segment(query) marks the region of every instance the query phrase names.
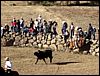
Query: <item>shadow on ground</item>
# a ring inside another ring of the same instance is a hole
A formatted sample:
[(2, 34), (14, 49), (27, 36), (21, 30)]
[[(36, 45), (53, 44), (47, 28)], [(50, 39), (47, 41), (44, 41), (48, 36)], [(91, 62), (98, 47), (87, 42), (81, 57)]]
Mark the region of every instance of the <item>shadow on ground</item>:
[(51, 64), (61, 65), (64, 65), (74, 63), (81, 63), (79, 62), (58, 62), (54, 63)]

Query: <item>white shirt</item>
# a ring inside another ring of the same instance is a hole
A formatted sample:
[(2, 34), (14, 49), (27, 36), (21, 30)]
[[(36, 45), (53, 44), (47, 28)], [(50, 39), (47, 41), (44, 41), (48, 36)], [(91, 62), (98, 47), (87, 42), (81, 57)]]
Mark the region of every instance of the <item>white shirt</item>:
[(36, 21), (34, 22), (35, 26), (34, 24), (34, 30), (35, 28), (36, 27), (38, 26), (38, 21)]
[(71, 30), (74, 29), (74, 26), (72, 25), (70, 26)]
[(38, 19), (39, 23), (41, 19), (42, 21), (42, 17), (39, 16)]
[(12, 65), (10, 61), (6, 61), (5, 66), (6, 69), (11, 69), (12, 67)]
[(20, 25), (21, 24), (25, 21), (21, 19), (20, 21)]
[(1, 27), (1, 30), (3, 30), (3, 27)]

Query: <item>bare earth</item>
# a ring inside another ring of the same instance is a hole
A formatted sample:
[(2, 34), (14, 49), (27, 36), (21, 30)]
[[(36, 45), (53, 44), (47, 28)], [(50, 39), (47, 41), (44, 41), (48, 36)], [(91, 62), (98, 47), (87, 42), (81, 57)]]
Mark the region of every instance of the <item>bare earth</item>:
[[(13, 70), (18, 71), (19, 74), (22, 75), (38, 75), (42, 74), (51, 75), (59, 75), (57, 74), (66, 75), (99, 75), (99, 57), (90, 55), (74, 54), (66, 52), (58, 51), (54, 51), (53, 54), (53, 64), (49, 64), (49, 60), (47, 58), (48, 65), (44, 65), (46, 64), (42, 61), (39, 61), (37, 65), (34, 64), (36, 60), (36, 58), (33, 54), (33, 52), (37, 50), (36, 48), (27, 48), (29, 47), (24, 48), (8, 47), (1, 47), (1, 66), (4, 67), (4, 59), (6, 56), (10, 57), (13, 64)], [(14, 16), (15, 17), (18, 19), (18, 18), (23, 17), (25, 20), (26, 25), (28, 24), (31, 17), (34, 19), (40, 14), (42, 15), (44, 19), (49, 20), (50, 18), (57, 21), (58, 23), (58, 27), (57, 29), (60, 34), (61, 32), (61, 24), (63, 20), (67, 21), (70, 26), (71, 21), (72, 22), (74, 22), (75, 26), (80, 26), (84, 29), (82, 30), (87, 30), (88, 24), (91, 23), (97, 28), (99, 27), (99, 7), (70, 7), (60, 6), (62, 7), (55, 6), (51, 7), (35, 6), (1, 6), (1, 24), (3, 25), (6, 23), (10, 24), (10, 23)]]
[(22, 75), (24, 74), (25, 75), (37, 75), (44, 74), (49, 75), (47, 74), (54, 75), (60, 74), (65, 75), (63, 74), (68, 75), (87, 75), (85, 74), (92, 75), (96, 75), (94, 74), (98, 75), (99, 73), (99, 57), (94, 56), (90, 55), (74, 54), (66, 52), (63, 52), (59, 51), (61, 52), (55, 51), (53, 53), (53, 64), (49, 64), (49, 59), (46, 60), (48, 64), (47, 66), (41, 59), (35, 66), (36, 57), (32, 54), (38, 49), (30, 48), (23, 48), (7, 47), (2, 47), (1, 50), (2, 48), (1, 55), (2, 55), (1, 58), (1, 66), (4, 66), (4, 59), (6, 56), (10, 57), (13, 64), (13, 70), (19, 71), (17, 72)]

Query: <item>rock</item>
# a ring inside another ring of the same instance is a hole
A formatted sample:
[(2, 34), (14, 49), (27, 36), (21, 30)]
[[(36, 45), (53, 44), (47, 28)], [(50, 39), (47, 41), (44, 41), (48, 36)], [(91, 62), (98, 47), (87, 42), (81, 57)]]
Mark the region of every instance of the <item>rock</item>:
[(33, 39), (28, 40), (29, 43), (33, 43), (34, 42)]
[(59, 45), (61, 43), (58, 41), (57, 40), (56, 45)]
[(52, 40), (51, 39), (51, 34), (49, 34), (48, 37), (48, 41)]
[(58, 51), (64, 51), (63, 46), (64, 45), (59, 44), (61, 45), (56, 46), (58, 47)]
[(29, 33), (27, 33), (26, 36), (29, 37)]
[(51, 43), (51, 41), (47, 41), (47, 44), (50, 45)]
[(33, 46), (37, 45), (37, 42), (33, 42)]
[(46, 40), (42, 40), (41, 42), (43, 45), (46, 44)]
[(23, 44), (19, 46), (24, 47), (25, 47), (25, 44)]
[(0, 41), (2, 41), (1, 45), (5, 47), (7, 44), (7, 40), (8, 39), (4, 38)]
[(91, 53), (93, 54), (91, 55), (96, 56), (96, 52), (95, 51)]
[(10, 38), (7, 42), (6, 46), (13, 46), (14, 41), (15, 40)]
[(63, 40), (60, 42), (63, 46), (65, 44), (64, 40)]
[(94, 44), (93, 49), (96, 49), (97, 47), (97, 45), (95, 45)]
[(39, 40), (37, 40), (38, 45), (40, 43), (42, 42)]
[(75, 49), (74, 48), (73, 53), (77, 54), (75, 53), (79, 53), (79, 49)]
[(99, 48), (96, 48), (95, 51), (96, 52), (98, 53), (99, 52)]
[(99, 56), (99, 53), (96, 53), (96, 56)]
[(45, 49), (47, 49), (49, 46), (46, 44), (44, 44), (43, 47)]
[(28, 44), (24, 45), (27, 47), (30, 45)]
[(93, 45), (97, 44), (97, 40), (92, 40), (93, 44)]
[(63, 41), (61, 40), (63, 39), (58, 39), (59, 42)]
[(40, 34), (38, 35), (37, 36), (37, 40), (42, 40), (42, 35)]
[(32, 43), (28, 43), (28, 46), (31, 47), (33, 46)]
[(85, 55), (89, 53), (87, 51), (83, 51), (84, 56)]
[(16, 36), (15, 38), (15, 42), (17, 39), (18, 41), (22, 38), (20, 36)]
[(33, 40), (36, 41), (36, 37), (34, 35)]
[(51, 44), (56, 44), (56, 39), (55, 38), (51, 40)]
[(15, 34), (12, 35), (15, 39), (16, 35)]
[(45, 36), (42, 36), (42, 40), (46, 39), (45, 38)]
[(49, 47), (54, 51), (57, 51), (57, 48), (55, 44), (51, 44)]
[(89, 52), (91, 55), (94, 50), (92, 49), (91, 49), (90, 48)]
[(42, 48), (42, 44), (38, 44), (38, 47), (41, 48)]

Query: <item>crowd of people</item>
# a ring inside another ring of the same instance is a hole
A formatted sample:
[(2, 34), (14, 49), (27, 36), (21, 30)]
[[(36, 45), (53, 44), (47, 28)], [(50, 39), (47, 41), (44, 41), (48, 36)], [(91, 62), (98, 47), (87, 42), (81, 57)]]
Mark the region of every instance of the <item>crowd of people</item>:
[[(39, 33), (41, 33), (41, 34), (46, 36), (48, 39), (48, 35), (51, 34), (51, 38), (53, 38), (57, 36), (58, 35), (57, 28), (57, 21), (54, 21), (50, 19), (49, 21), (48, 21), (44, 19), (43, 19), (41, 15), (39, 15), (34, 21), (31, 17), (30, 21), (29, 26), (24, 24), (26, 23), (25, 22), (23, 18), (21, 16), (21, 19), (16, 20), (18, 19), (14, 18), (13, 19), (10, 26), (7, 24), (5, 24), (4, 28), (2, 25), (1, 28), (1, 37), (3, 37), (5, 33), (9, 34), (9, 32), (23, 34), (21, 35), (25, 34), (25, 36), (28, 32), (29, 34), (30, 35), (35, 36)], [(95, 40), (95, 38), (96, 28), (91, 25), (91, 23), (89, 23), (88, 31), (83, 31), (82, 27), (76, 26), (76, 28), (73, 22), (72, 21), (70, 27), (69, 25), (69, 30), (67, 29), (68, 27), (68, 25), (66, 21), (64, 21), (62, 22), (62, 26), (61, 30), (62, 34), (64, 37), (65, 44), (66, 42), (69, 37), (72, 41), (72, 39), (77, 39), (81, 37), (83, 38), (83, 37), (88, 39), (92, 39), (91, 38)], [(98, 31), (99, 33), (99, 28)]]
[[(16, 18), (13, 18), (12, 23), (11, 21), (11, 25), (5, 24), (5, 26), (2, 26), (1, 24), (1, 37), (3, 37), (5, 33), (9, 34), (10, 32), (14, 33), (18, 33), (22, 35), (26, 34), (25, 35), (25, 37), (28, 32), (29, 34), (29, 36), (35, 36), (40, 33), (41, 34), (45, 36), (47, 39), (48, 37), (48, 35), (51, 34), (51, 38), (53, 38), (57, 36), (58, 34), (57, 29), (57, 25), (58, 27), (57, 21), (54, 21), (50, 19), (49, 21), (48, 21), (44, 19), (43, 19), (41, 15), (39, 15), (34, 21), (31, 17), (30, 21), (29, 26), (24, 24), (26, 23), (25, 22), (23, 18), (21, 16), (21, 19), (16, 20)], [(77, 40), (82, 39), (80, 38), (90, 39), (88, 40), (92, 39), (95, 40), (96, 38), (95, 36), (96, 34), (97, 31), (99, 36), (99, 28), (97, 29), (94, 27), (93, 27), (91, 23), (89, 23), (88, 28), (88, 30), (87, 31), (83, 31), (82, 27), (77, 26), (76, 27), (72, 21), (70, 26), (69, 27), (69, 31), (68, 29), (68, 25), (66, 21), (64, 21), (63, 20), (62, 25), (61, 31), (64, 38), (64, 42), (67, 43), (67, 39), (70, 38), (70, 40), (72, 40), (76, 41), (75, 44), (76, 49), (77, 47)], [(7, 72), (11, 71), (12, 66), (11, 61), (10, 63), (8, 56), (6, 59), (5, 65), (5, 69)]]

